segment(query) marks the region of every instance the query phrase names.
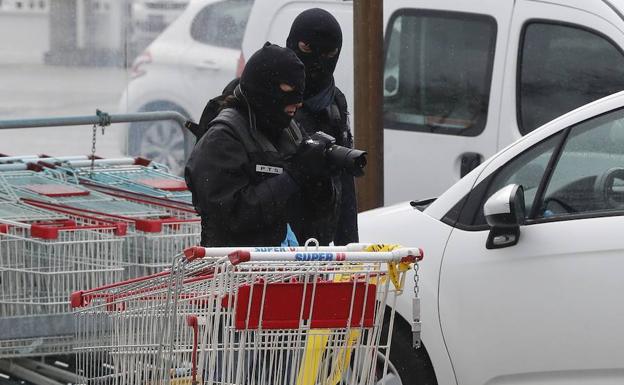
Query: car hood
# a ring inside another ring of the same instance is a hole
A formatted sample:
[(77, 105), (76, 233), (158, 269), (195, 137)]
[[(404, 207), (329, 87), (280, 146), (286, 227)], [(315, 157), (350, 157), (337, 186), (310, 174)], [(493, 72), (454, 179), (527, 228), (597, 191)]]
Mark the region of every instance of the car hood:
[(435, 242), (445, 242), (451, 228), (437, 219), (430, 216), (425, 209), (424, 213), (407, 202), (403, 202), (391, 206), (379, 208), (363, 212), (358, 215), (359, 242), (372, 243), (390, 243), (413, 247), (420, 247), (427, 243), (432, 250), (440, 250), (440, 245)]
[[(423, 212), (414, 207), (408, 201), (390, 206), (359, 213), (358, 220), (360, 242), (367, 243), (377, 243), (396, 244), (408, 247), (420, 247), (424, 252), (424, 259), (420, 262), (419, 277), (420, 296), (422, 305), (423, 341), (436, 335), (437, 315), (437, 282), (444, 249), (452, 228), (427, 214), (428, 209)], [(412, 301), (414, 286), (414, 272), (410, 269), (405, 280), (404, 293), (397, 298), (396, 311), (406, 320), (411, 320)]]

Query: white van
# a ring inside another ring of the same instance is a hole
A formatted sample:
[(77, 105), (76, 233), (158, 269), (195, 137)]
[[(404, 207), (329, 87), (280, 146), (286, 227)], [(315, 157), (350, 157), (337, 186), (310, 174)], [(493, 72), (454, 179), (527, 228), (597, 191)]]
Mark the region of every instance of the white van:
[[(487, 158), (516, 139), (545, 123), (579, 106), (624, 89), (624, 2), (617, 0), (384, 0), (385, 57), (384, 96), (384, 180), (386, 204), (437, 196)], [(353, 111), (353, 17), (351, 1), (331, 0), (256, 0), (250, 15), (242, 45), (243, 55), (246, 59), (266, 41), (284, 45), (293, 19), (303, 10), (313, 7), (326, 8), (339, 20), (343, 30), (343, 48), (335, 74), (337, 85), (343, 90)], [(353, 128), (357, 137), (357, 122)]]

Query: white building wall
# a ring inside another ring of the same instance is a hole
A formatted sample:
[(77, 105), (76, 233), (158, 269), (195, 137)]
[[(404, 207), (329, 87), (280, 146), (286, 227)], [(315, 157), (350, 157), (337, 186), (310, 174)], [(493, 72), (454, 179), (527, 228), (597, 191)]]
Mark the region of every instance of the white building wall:
[(44, 53), (49, 50), (49, 0), (0, 0), (0, 64), (13, 64), (42, 63)]

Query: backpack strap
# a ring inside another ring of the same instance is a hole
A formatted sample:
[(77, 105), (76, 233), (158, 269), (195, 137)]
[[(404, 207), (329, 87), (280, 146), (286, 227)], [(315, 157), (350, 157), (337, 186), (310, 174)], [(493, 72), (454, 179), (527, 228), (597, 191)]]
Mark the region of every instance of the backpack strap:
[(277, 152), (277, 150), (273, 144), (263, 135), (251, 129), (247, 120), (236, 110), (232, 108), (225, 108), (208, 125), (208, 128), (218, 123), (223, 124), (230, 128), (243, 144), (247, 152), (255, 152), (259, 151), (270, 152)]
[(334, 99), (338, 108), (338, 110), (340, 114), (341, 121), (341, 125), (344, 127), (348, 125), (348, 109), (346, 97), (337, 87)]

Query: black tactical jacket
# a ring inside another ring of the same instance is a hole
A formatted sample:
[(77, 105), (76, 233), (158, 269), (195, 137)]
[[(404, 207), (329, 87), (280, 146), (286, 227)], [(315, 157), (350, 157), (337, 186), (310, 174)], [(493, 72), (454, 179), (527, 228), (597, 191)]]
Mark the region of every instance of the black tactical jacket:
[(286, 224), (290, 224), (300, 243), (304, 242), (310, 235), (307, 224), (315, 222), (324, 211), (317, 208), (335, 205), (333, 194), (323, 194), (322, 199), (315, 199), (320, 195), (312, 189), (299, 187), (287, 172), (288, 161), (303, 139), (302, 133), (294, 122), (283, 132), (276, 146), (261, 133), (250, 128), (246, 116), (231, 107), (220, 112), (216, 119), (211, 122), (207, 131), (196, 144), (187, 163), (185, 173), (186, 181), (193, 195), (193, 202), (202, 219), (202, 246), (279, 246), (286, 235)]
[(193, 196), (193, 202), (202, 219), (202, 246), (278, 246), (285, 237), (287, 223), (291, 223), (294, 229), (300, 229), (302, 198), (299, 187), (286, 171), (288, 158), (295, 152), (302, 139), (302, 135), (295, 123), (284, 131), (276, 146), (261, 133), (250, 128), (246, 117), (233, 108), (228, 108), (221, 111), (210, 127), (197, 143), (186, 165), (185, 178)]

